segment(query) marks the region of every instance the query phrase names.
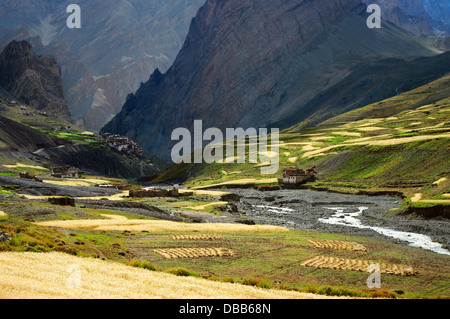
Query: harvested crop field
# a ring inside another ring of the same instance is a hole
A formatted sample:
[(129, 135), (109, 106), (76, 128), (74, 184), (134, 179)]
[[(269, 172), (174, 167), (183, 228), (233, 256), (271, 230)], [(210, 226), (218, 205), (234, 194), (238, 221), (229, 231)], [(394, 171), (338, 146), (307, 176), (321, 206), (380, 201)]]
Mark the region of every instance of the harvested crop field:
[(7, 299), (11, 298), (30, 299), (69, 299), (73, 298), (80, 299), (191, 299), (221, 298), (226, 299), (301, 299), (324, 298), (313, 294), (264, 289), (237, 284), (209, 281), (204, 279), (189, 277), (179, 277), (166, 273), (156, 272), (92, 258), (82, 258), (60, 253), (18, 253), (2, 252), (0, 256), (0, 266), (2, 270), (0, 274), (0, 298)]
[(366, 251), (366, 248), (362, 245), (358, 243), (354, 242), (345, 241), (331, 240), (309, 240), (309, 242), (318, 248), (330, 249), (339, 250), (363, 251)]
[(171, 238), (175, 240), (220, 240), (224, 238), (220, 235), (212, 234), (202, 234), (200, 235), (172, 235)]
[[(329, 269), (344, 270), (348, 270), (366, 272), (369, 266), (375, 263), (368, 261), (351, 259), (347, 259), (332, 257), (317, 256), (313, 258), (306, 261), (301, 264), (303, 266), (316, 268), (321, 269), (325, 268)], [(412, 267), (403, 265), (390, 264), (380, 263), (382, 264), (377, 264), (380, 268), (381, 273), (388, 274), (393, 274), (395, 275), (408, 276), (416, 274)]]
[(221, 248), (177, 248), (157, 249), (153, 249), (153, 251), (161, 255), (166, 259), (181, 258), (198, 258), (203, 257), (226, 256), (232, 256), (234, 255), (233, 251), (227, 248), (219, 247)]
[(60, 220), (41, 222), (35, 223), (40, 226), (57, 227), (68, 229), (96, 230), (113, 231), (140, 231), (155, 232), (178, 231), (221, 232), (284, 232), (289, 230), (280, 226), (260, 225), (230, 224), (222, 223), (202, 223), (200, 224), (175, 222), (160, 220), (129, 219), (123, 216), (115, 215), (102, 215), (105, 219), (83, 220)]

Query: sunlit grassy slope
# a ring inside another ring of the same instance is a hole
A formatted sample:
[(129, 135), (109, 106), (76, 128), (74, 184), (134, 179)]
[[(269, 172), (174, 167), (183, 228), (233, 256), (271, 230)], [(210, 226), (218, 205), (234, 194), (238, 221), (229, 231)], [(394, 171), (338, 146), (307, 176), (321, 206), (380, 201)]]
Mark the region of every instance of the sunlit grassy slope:
[[(220, 188), (240, 180), (252, 180), (251, 184), (257, 184), (281, 176), (281, 171), (284, 167), (293, 165), (305, 168), (316, 165), (318, 179), (314, 186), (322, 187), (351, 187), (359, 189), (400, 189), (413, 192), (449, 175), (450, 165), (450, 75), (411, 91), (391, 98), (350, 112), (329, 120), (316, 127), (298, 130), (295, 126), (281, 132), (279, 145), (280, 164), (278, 173), (273, 175), (261, 175), (261, 166), (247, 162), (243, 164), (225, 164), (219, 163), (190, 165), (186, 164), (172, 165), (162, 172), (156, 181), (162, 181), (176, 178), (185, 179), (187, 184), (192, 187), (211, 186), (217, 184)], [(433, 199), (444, 199), (443, 195), (448, 193), (448, 189), (441, 189), (442, 193), (433, 193)]]

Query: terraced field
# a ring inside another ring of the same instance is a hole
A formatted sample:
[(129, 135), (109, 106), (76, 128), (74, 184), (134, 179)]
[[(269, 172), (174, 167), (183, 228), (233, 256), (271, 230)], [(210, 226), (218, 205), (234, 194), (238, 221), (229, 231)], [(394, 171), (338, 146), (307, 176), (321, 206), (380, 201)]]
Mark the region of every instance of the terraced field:
[[(271, 145), (278, 147), (279, 163), (278, 174), (268, 175), (261, 175), (261, 164), (251, 164), (248, 160), (252, 154), (248, 144), (246, 148), (246, 163), (174, 165), (161, 172), (160, 177), (156, 181), (163, 181), (166, 176), (184, 178), (186, 171), (190, 172), (186, 184), (194, 189), (240, 187), (275, 184), (282, 173), (283, 167), (296, 166), (303, 168), (315, 166), (317, 173), (317, 181), (308, 185), (318, 188), (325, 188), (347, 192), (356, 192), (361, 190), (376, 191), (399, 191), (412, 198), (417, 193), (422, 194), (420, 199), (421, 203), (450, 204), (448, 200), (449, 186), (444, 180), (449, 178), (450, 164), (450, 96), (449, 87), (450, 75), (417, 89), (365, 107), (352, 111), (329, 120), (316, 127), (298, 129), (294, 126), (281, 132), (279, 143)], [(426, 187), (436, 187), (440, 192), (431, 192)], [(434, 183), (438, 180), (444, 181), (445, 186)]]

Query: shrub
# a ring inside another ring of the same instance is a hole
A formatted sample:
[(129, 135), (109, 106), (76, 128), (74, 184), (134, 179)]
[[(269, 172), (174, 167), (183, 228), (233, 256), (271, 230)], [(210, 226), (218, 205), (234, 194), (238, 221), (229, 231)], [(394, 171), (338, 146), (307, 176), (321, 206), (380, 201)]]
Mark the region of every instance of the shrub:
[(233, 283), (235, 282), (233, 278), (231, 277), (224, 277), (220, 280), (223, 282)]
[(157, 270), (155, 266), (151, 264), (147, 261), (143, 260), (145, 261), (135, 260), (131, 260), (129, 263), (130, 266), (134, 267), (141, 268), (153, 271), (155, 271)]
[(270, 282), (266, 280), (262, 280), (253, 278), (243, 278), (241, 282), (241, 284), (245, 285), (254, 286), (261, 288), (263, 288), (270, 289), (272, 286)]
[(259, 280), (252, 278), (243, 278), (241, 282), (241, 284), (246, 285), (253, 286), (257, 286), (259, 282)]
[(166, 270), (167, 273), (176, 275), (177, 276), (196, 276), (198, 275), (194, 272), (186, 269), (182, 267), (178, 267), (176, 268), (170, 268)]
[(373, 298), (387, 298), (396, 299), (396, 294), (385, 290), (375, 290), (370, 292), (370, 296)]

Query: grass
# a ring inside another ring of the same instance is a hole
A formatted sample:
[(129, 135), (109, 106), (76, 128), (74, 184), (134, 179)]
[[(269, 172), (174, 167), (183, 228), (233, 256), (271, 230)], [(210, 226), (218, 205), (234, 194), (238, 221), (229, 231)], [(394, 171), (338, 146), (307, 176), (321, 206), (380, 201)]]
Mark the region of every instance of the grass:
[[(210, 258), (195, 258), (172, 260), (165, 259), (155, 254), (151, 254), (144, 252), (153, 247), (202, 247), (206, 244), (199, 242), (182, 242), (171, 239), (169, 233), (154, 234), (149, 237), (134, 238), (130, 244), (140, 247), (136, 252), (161, 269), (168, 269), (176, 267), (182, 267), (199, 274), (209, 273), (209, 277), (244, 284), (258, 286), (261, 282), (267, 288), (290, 287), (298, 291), (307, 292), (306, 285), (313, 287), (332, 286), (332, 296), (343, 287), (349, 290), (347, 294), (344, 289), (339, 294), (344, 295), (366, 297), (380, 292), (367, 291), (366, 282), (368, 274), (354, 271), (342, 271), (330, 269), (316, 269), (299, 266), (302, 262), (313, 256), (320, 255), (339, 256), (345, 258), (352, 258), (357, 255), (359, 259), (398, 264), (411, 264), (421, 272), (413, 277), (400, 277), (386, 274), (382, 275), (382, 290), (393, 296), (395, 290), (403, 290), (404, 294), (396, 296), (400, 298), (413, 296), (430, 297), (447, 296), (450, 292), (447, 284), (439, 279), (441, 275), (449, 276), (447, 261), (448, 257), (440, 256), (416, 249), (350, 236), (292, 231), (286, 233), (270, 234), (252, 234), (234, 233), (222, 234), (224, 243), (236, 253), (232, 256), (222, 258), (218, 257)], [(315, 248), (307, 241), (312, 238), (319, 239), (351, 240), (364, 244), (369, 252), (332, 251)], [(440, 293), (434, 295), (436, 284)], [(435, 272), (440, 267), (439, 274)]]
[(150, 262), (143, 260), (145, 261), (137, 260), (131, 260), (129, 263), (130, 266), (140, 268), (146, 269), (152, 271), (157, 271), (157, 268), (153, 265), (149, 263)]
[[(14, 238), (10, 243), (0, 243), (0, 250), (14, 252), (63, 252), (78, 256), (112, 260), (136, 268), (161, 273), (168, 273), (195, 278), (207, 278), (211, 281), (227, 282), (255, 287), (305, 293), (314, 291), (325, 296), (354, 296), (363, 297), (390, 296), (394, 293), (397, 298), (420, 297), (432, 298), (450, 296), (448, 284), (450, 275), (448, 258), (417, 249), (351, 236), (295, 231), (273, 232), (233, 232), (231, 227), (220, 232), (221, 236), (213, 244), (233, 250), (234, 255), (195, 258), (167, 259), (151, 250), (169, 248), (206, 248), (211, 246), (210, 240), (179, 240), (173, 235), (200, 235), (206, 232), (202, 229), (189, 229), (189, 224), (176, 229), (160, 229), (149, 232), (149, 229), (134, 229), (129, 226), (114, 230), (87, 228), (80, 229), (42, 226), (33, 220), (38, 219), (43, 222), (57, 218), (62, 222), (72, 223), (82, 218), (82, 222), (93, 221), (107, 221), (102, 215), (105, 211), (86, 208), (61, 207), (62, 211), (45, 203), (25, 205), (11, 201), (3, 204), (0, 209), (9, 215), (6, 219), (0, 219), (0, 230), (12, 234)], [(401, 277), (382, 274), (382, 291), (368, 291), (366, 285), (367, 274), (362, 272), (327, 269), (316, 269), (300, 266), (302, 262), (319, 255), (332, 256), (340, 258), (358, 259), (397, 264), (410, 264), (419, 270), (419, 274), (411, 277)], [(357, 242), (367, 247), (367, 252), (360, 251), (328, 250), (318, 248), (311, 244), (308, 240), (340, 240)], [(147, 222), (152, 220), (140, 219), (116, 212), (114, 222)], [(218, 233), (210, 228), (207, 233), (211, 234)], [(396, 290), (405, 292), (400, 295), (395, 293)]]
[(177, 267), (173, 268), (170, 268), (165, 270), (165, 272), (171, 274), (182, 277), (186, 277), (190, 276), (194, 277), (198, 277), (198, 274), (192, 271), (186, 269), (182, 267)]
[[(298, 131), (296, 127), (286, 129), (280, 133), (280, 164), (277, 174), (262, 176), (259, 165), (248, 163), (240, 164), (236, 163), (228, 164), (214, 163), (209, 165), (201, 164), (190, 164), (172, 165), (164, 170), (155, 181), (161, 182), (170, 179), (186, 180), (186, 185), (193, 188), (228, 187), (230, 184), (255, 187), (260, 180), (273, 178), (274, 184), (281, 175), (284, 167), (295, 165), (304, 168), (315, 166), (318, 173), (317, 185), (326, 185), (332, 190), (355, 192), (361, 189), (372, 191), (387, 190), (402, 192), (409, 196), (413, 188), (423, 188), (440, 178), (447, 176), (450, 171), (450, 150), (449, 145), (450, 133), (449, 120), (450, 100), (447, 96), (450, 77), (448, 76), (412, 91), (344, 114), (325, 122), (318, 126)], [(448, 186), (439, 193), (423, 192), (424, 200), (444, 200), (444, 194), (449, 193)]]

